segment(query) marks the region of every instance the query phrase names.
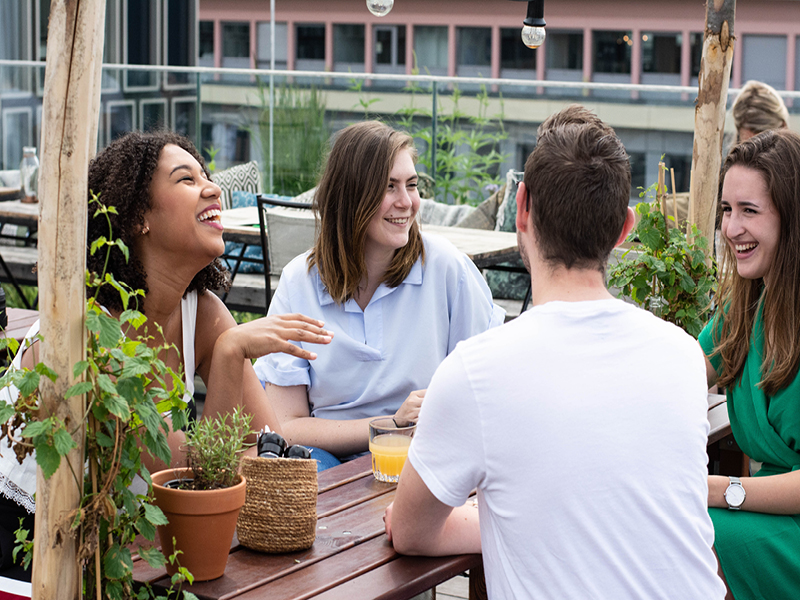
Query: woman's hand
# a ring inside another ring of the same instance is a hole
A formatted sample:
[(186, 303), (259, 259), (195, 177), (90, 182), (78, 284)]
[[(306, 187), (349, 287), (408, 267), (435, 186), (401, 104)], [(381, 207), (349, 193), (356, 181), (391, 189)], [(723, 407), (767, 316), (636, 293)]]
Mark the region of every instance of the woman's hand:
[(242, 358), (252, 359), (276, 352), (282, 352), (309, 360), (315, 359), (317, 355), (290, 342), (300, 342), (326, 344), (330, 343), (334, 333), (323, 329), (324, 323), (301, 314), (289, 314), (287, 315), (275, 315), (258, 319), (227, 330), (220, 337), (218, 344), (225, 338), (223, 343), (230, 344), (241, 352)]
[(404, 427), (417, 422), (421, 406), (425, 396), (426, 389), (412, 391), (400, 407), (393, 417), (395, 424), (399, 427)]

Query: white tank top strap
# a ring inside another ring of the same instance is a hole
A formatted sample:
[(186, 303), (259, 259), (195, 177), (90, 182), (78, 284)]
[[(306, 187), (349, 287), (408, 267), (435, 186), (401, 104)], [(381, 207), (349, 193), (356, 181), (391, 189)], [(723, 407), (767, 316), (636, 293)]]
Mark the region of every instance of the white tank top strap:
[(181, 300), (182, 330), (183, 345), (182, 352), (182, 356), (185, 375), (185, 380), (186, 394), (185, 399), (187, 402), (193, 397), (195, 389), (194, 384), (195, 369), (196, 365), (195, 358), (195, 342), (198, 295), (196, 291), (191, 291)]

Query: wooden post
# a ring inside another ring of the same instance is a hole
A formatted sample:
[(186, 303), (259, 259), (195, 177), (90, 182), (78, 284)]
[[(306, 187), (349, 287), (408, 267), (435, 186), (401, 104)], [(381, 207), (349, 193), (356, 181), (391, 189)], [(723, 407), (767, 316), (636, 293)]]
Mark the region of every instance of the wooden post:
[(76, 540), (57, 533), (66, 515), (78, 506), (83, 484), (84, 398), (64, 399), (64, 394), (73, 381), (72, 366), (85, 358), (85, 275), (87, 200), (87, 166), (96, 149), (102, 55), (104, 43), (105, 0), (53, 0), (50, 12), (44, 94), (39, 188), (40, 212), (38, 256), (39, 297), (42, 336), (40, 359), (59, 375), (55, 384), (44, 378), (40, 389), (44, 415), (55, 414), (64, 419), (79, 445), (48, 481), (38, 471), (37, 480), (32, 592), (34, 600), (80, 598), (80, 566), (78, 562)]
[(716, 209), (727, 97), (734, 46), (734, 32), (735, 0), (708, 0), (705, 32), (695, 116), (695, 128), (690, 189), (689, 222), (697, 225), (700, 232), (709, 242), (708, 255), (713, 255)]

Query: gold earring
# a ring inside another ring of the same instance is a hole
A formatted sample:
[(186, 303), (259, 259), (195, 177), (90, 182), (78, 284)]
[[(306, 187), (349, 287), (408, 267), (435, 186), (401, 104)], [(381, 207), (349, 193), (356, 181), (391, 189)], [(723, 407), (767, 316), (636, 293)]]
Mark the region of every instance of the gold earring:
[(141, 235), (146, 235), (149, 231), (149, 226), (145, 225), (141, 232)]

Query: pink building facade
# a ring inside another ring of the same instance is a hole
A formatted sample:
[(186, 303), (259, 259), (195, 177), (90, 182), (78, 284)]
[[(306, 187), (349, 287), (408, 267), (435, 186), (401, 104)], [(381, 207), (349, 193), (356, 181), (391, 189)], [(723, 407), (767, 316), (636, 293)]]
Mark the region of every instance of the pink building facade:
[[(337, 71), (358, 68), (364, 72), (412, 73), (415, 55), (420, 71), (441, 75), (478, 75), (494, 77), (693, 85), (699, 67), (705, 12), (703, 3), (696, 0), (669, 0), (661, 2), (642, 0), (549, 0), (545, 5), (548, 39), (538, 51), (515, 48), (526, 4), (504, 0), (397, 0), (391, 13), (381, 19), (370, 14), (362, 0), (276, 0), (276, 63), (280, 68)], [(737, 4), (735, 28), (737, 43), (731, 85), (738, 88), (746, 79), (757, 78), (785, 90), (800, 89), (800, 63), (797, 59), (800, 30), (800, 2), (741, 0)], [(216, 66), (268, 67), (270, 4), (265, 0), (199, 0), (201, 63)]]

